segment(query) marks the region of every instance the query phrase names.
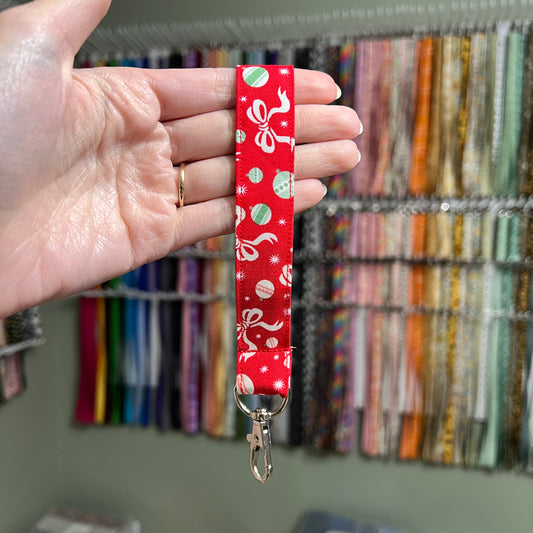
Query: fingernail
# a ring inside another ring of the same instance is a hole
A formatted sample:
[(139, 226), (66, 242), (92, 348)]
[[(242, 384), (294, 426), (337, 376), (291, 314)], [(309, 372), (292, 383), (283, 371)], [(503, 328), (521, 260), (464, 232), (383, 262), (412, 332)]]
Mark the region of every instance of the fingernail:
[(337, 99), (339, 99), (342, 95), (342, 91), (340, 87), (336, 84), (337, 91), (336, 98)]
[(363, 124), (364, 123), (360, 122), (360, 129), (359, 134), (360, 136), (363, 132)]
[(357, 151), (357, 161), (356, 165), (357, 164), (361, 161), (361, 157), (362, 157), (360, 152), (358, 148)]
[(326, 195), (328, 191), (328, 190), (325, 184), (323, 183), (321, 183), (321, 184), (323, 188), (323, 194), (322, 198), (324, 198)]

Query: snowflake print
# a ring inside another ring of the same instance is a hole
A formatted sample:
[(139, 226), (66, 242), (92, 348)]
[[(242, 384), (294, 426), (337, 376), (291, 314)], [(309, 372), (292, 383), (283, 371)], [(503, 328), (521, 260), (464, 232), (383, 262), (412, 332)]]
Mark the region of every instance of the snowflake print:
[(262, 335), (258, 334), (256, 336), (257, 339), (260, 339), (262, 337), (260, 336)]
[(284, 120), (280, 122), (281, 127), (285, 128), (288, 127), (288, 121)]
[(283, 297), (285, 299), (290, 299), (291, 297), (291, 293), (285, 293)]
[(240, 196), (243, 196), (247, 194), (247, 189), (246, 185), (238, 185), (236, 188), (236, 194)]
[(286, 219), (282, 218), (278, 220), (278, 225), (283, 226), (285, 226), (287, 223)]
[(282, 75), (288, 75), (289, 73), (289, 69), (285, 67), (279, 69), (279, 73)]
[(243, 102), (247, 102), (247, 97), (243, 95), (243, 96), (240, 97), (240, 101)]
[(241, 281), (245, 279), (246, 275), (244, 271), (242, 270), (238, 270), (240, 271), (237, 271), (235, 276), (237, 281)]
[(291, 316), (291, 308), (289, 307), (290, 308), (285, 308), (283, 311), (284, 316)]
[(272, 255), (269, 260), (271, 265), (274, 265), (279, 264), (280, 260), (280, 257), (277, 255)]
[(245, 299), (245, 301), (249, 301), (251, 299), (247, 296), (243, 299)]
[(265, 365), (261, 367), (260, 371), (262, 374), (266, 374), (264, 373), (268, 372), (268, 367)]
[(274, 390), (279, 391), (283, 390), (285, 385), (283, 380), (279, 379), (275, 381), (274, 380), (273, 386)]

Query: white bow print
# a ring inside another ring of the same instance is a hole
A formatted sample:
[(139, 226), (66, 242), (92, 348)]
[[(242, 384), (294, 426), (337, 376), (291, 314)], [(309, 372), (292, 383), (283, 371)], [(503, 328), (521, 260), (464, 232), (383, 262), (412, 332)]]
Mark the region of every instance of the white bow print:
[[(241, 261), (255, 261), (259, 256), (259, 254), (255, 247), (263, 241), (267, 241), (271, 244), (278, 241), (276, 235), (267, 232), (260, 235), (254, 240), (239, 239), (236, 231), (236, 258)], [(246, 216), (245, 210), (241, 207), (237, 205), (236, 212), (236, 226), (238, 226)]]
[(254, 100), (252, 106), (247, 109), (247, 115), (250, 120), (259, 126), (259, 131), (255, 138), (255, 142), (265, 153), (272, 153), (275, 149), (275, 141), (282, 142), (290, 144), (292, 150), (294, 147), (294, 138), (287, 136), (278, 136), (269, 124), (270, 118), (277, 113), (287, 113), (290, 109), (290, 103), (285, 91), (281, 92), (281, 86), (278, 90), (278, 95), (281, 105), (280, 107), (272, 108), (267, 114), (267, 108), (264, 102), (259, 99)]
[(255, 248), (258, 244), (266, 240), (270, 243), (277, 242), (277, 238), (274, 234), (270, 233), (264, 233), (260, 235), (253, 241), (242, 239), (236, 239), (236, 259), (243, 261), (255, 261), (259, 257), (259, 253)]
[[(283, 321), (278, 321), (274, 324), (270, 325), (263, 322), (261, 320), (263, 316), (263, 311), (257, 308), (243, 310), (241, 322), (237, 324), (237, 338), (244, 340), (248, 346), (248, 350), (252, 352), (257, 350), (257, 346), (247, 338), (247, 334), (246, 333), (249, 328), (257, 327), (261, 327), (269, 331), (278, 331), (283, 325)], [(248, 357), (254, 355), (247, 351)]]

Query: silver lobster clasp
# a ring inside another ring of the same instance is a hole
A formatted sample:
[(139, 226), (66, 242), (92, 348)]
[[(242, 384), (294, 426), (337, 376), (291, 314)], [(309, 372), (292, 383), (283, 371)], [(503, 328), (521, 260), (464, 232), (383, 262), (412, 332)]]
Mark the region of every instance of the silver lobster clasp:
[[(271, 450), (271, 438), (269, 420), (270, 422), (270, 414), (265, 408), (258, 408), (250, 414), (253, 421), (252, 432), (245, 437), (249, 443), (249, 453), (250, 467), (253, 475), (259, 482), (264, 483), (268, 480), (272, 471)], [(257, 466), (262, 454), (265, 468), (262, 474)]]
[[(243, 413), (251, 418), (253, 422), (252, 431), (246, 438), (249, 443), (249, 459), (251, 472), (257, 481), (264, 483), (269, 479), (272, 471), (270, 421), (272, 417), (282, 412), (288, 404), (289, 400), (288, 394), (272, 412), (264, 408), (258, 408), (252, 411), (241, 401), (236, 385), (233, 392), (236, 404)], [(264, 471), (262, 474), (258, 467), (261, 455), (263, 455)]]

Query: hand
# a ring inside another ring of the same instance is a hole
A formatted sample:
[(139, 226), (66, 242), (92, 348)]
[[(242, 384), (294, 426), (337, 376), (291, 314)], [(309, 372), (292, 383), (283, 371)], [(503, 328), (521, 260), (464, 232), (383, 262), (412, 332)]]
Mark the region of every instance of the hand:
[[(234, 182), (235, 74), (234, 69), (149, 70), (114, 67), (78, 70), (72, 68), (74, 56), (108, 9), (110, 0), (38, 0), (0, 13), (0, 56), (3, 67), (0, 82), (0, 255), (0, 317), (52, 298), (73, 294), (124, 273), (190, 243), (235, 230)], [(360, 155), (352, 140), (360, 131), (360, 123), (353, 109), (323, 105), (335, 100), (337, 88), (330, 77), (320, 72), (295, 71), (296, 129), (295, 172), (295, 210), (304, 210), (321, 200), (324, 190), (317, 178), (347, 171), (357, 164)], [(185, 207), (176, 208), (180, 161), (186, 163)]]

